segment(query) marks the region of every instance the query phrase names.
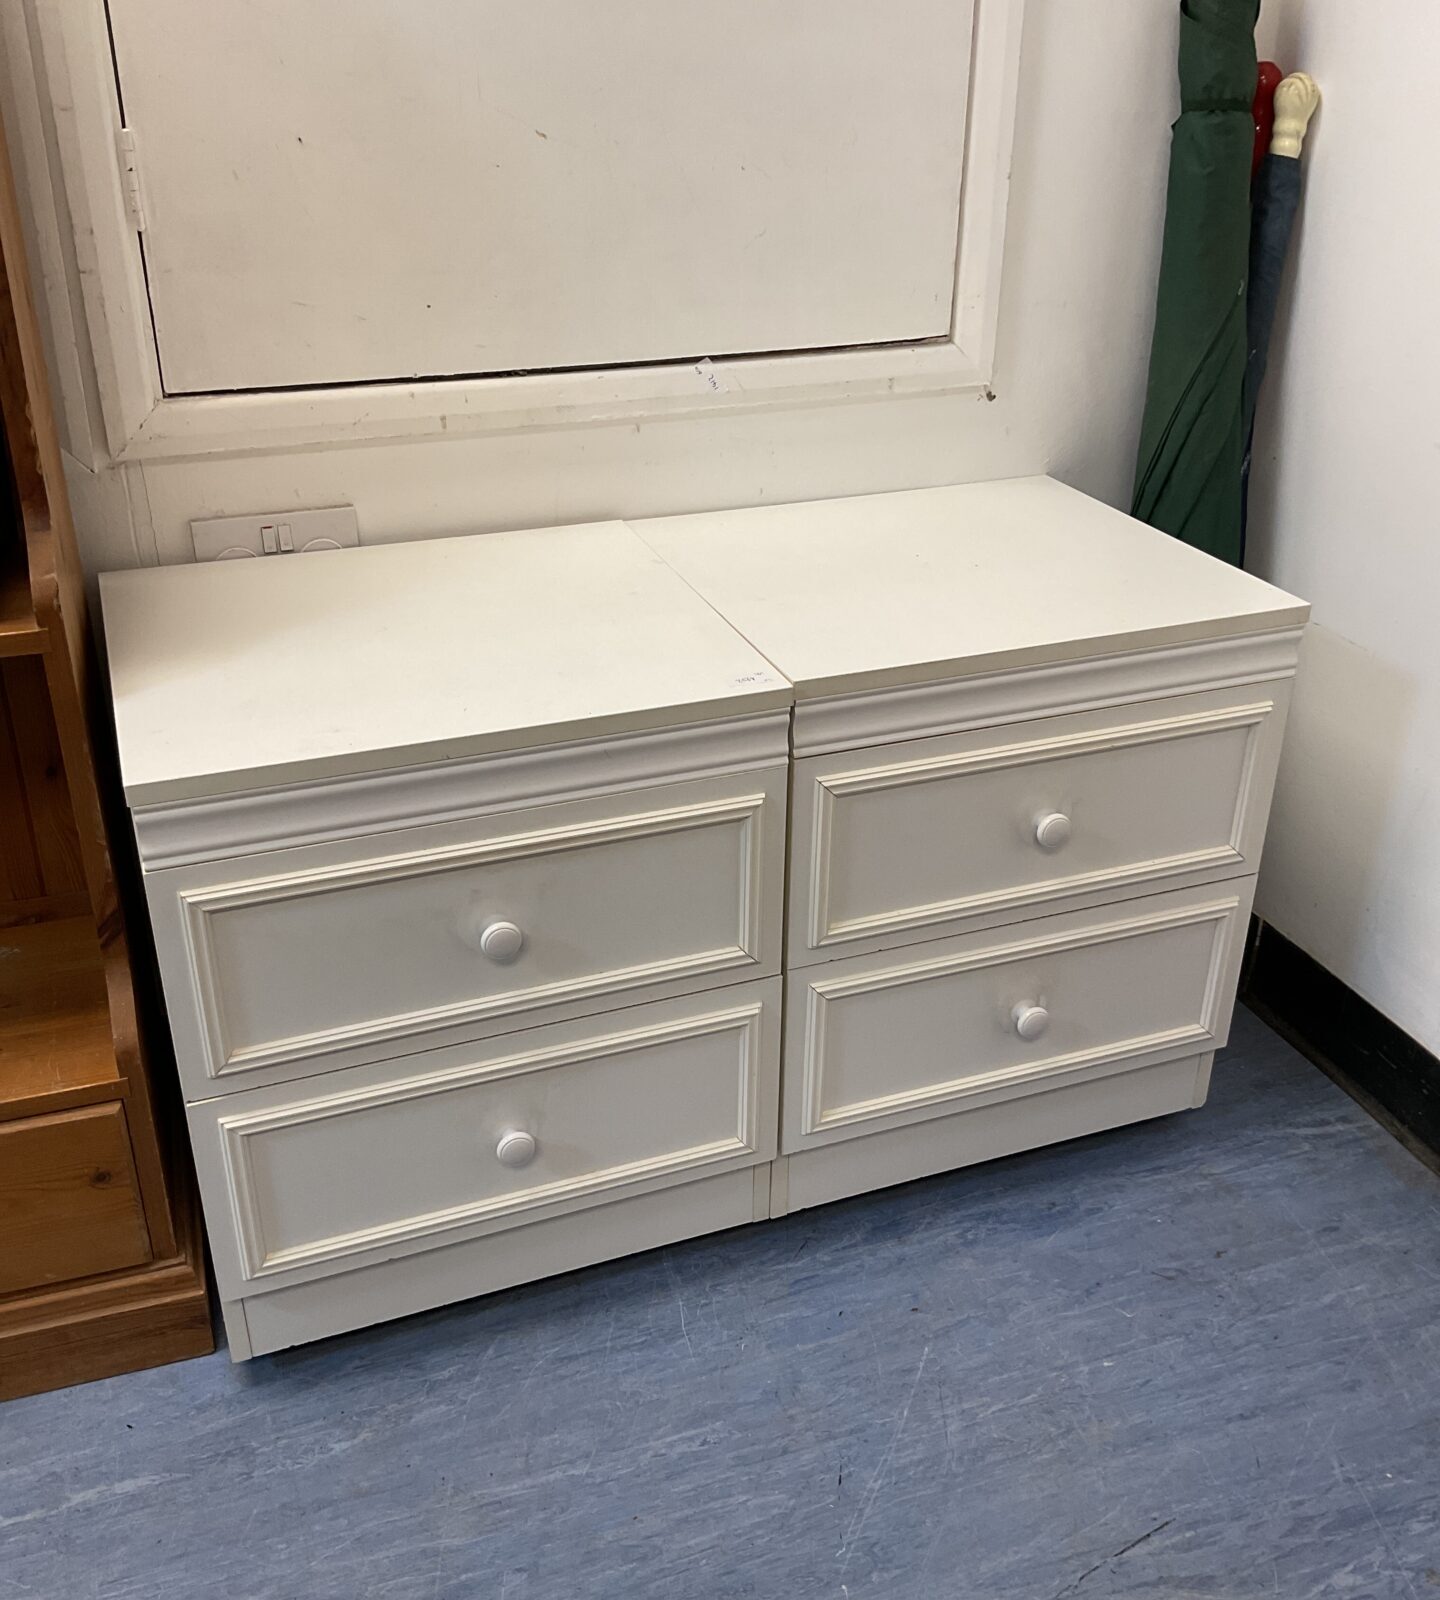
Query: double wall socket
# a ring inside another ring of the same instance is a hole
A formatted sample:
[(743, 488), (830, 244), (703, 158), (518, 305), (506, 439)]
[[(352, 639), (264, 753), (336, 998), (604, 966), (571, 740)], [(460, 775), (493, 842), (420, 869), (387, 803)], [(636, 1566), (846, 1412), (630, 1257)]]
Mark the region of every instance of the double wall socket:
[(190, 525), (196, 561), (203, 561), (330, 550), (360, 545), (356, 512), (352, 505), (319, 509), (192, 520)]

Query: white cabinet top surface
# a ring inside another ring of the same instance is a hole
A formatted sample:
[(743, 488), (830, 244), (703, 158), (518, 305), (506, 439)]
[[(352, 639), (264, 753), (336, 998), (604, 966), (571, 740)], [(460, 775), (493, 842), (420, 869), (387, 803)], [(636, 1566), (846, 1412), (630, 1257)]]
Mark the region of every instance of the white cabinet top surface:
[(101, 584), (122, 774), (132, 804), (178, 799), (784, 708), (793, 696), (779, 674), (623, 524), (597, 524), (107, 574)]
[(631, 526), (790, 680), (800, 699), (951, 678), (1030, 664), (1298, 626), (1309, 616), (1307, 604), (1046, 477), (1002, 481), (642, 521)]

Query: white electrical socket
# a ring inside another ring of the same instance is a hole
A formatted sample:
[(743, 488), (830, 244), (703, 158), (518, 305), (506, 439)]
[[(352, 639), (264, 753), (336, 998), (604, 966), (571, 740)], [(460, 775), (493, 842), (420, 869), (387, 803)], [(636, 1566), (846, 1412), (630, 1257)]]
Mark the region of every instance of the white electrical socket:
[(192, 520), (190, 526), (196, 561), (202, 561), (297, 553), (359, 546), (357, 517), (353, 505), (318, 509)]

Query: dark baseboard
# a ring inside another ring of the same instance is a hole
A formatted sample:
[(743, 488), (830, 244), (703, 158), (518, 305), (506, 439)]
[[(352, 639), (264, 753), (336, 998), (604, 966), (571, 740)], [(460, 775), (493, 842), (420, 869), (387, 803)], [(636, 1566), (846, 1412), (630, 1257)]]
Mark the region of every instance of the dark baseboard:
[(1252, 924), (1241, 987), (1242, 1001), (1335, 1081), (1423, 1162), (1440, 1172), (1440, 1060), (1283, 935), (1258, 920)]

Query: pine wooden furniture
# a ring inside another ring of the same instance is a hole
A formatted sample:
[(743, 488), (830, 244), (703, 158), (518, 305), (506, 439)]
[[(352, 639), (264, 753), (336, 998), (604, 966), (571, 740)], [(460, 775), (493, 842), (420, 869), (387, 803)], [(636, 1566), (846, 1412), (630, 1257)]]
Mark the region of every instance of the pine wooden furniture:
[(212, 1350), (198, 1221), (191, 1191), (167, 1177), (153, 1089), (137, 1030), (131, 958), (117, 897), (88, 725), (85, 601), (28, 289), (13, 192), (0, 143), (0, 392), (5, 448), (0, 464), (0, 1399)]
[(616, 523), (110, 575), (102, 586), (118, 735), (232, 1352), (243, 1356), (887, 1183), (1199, 1104), (1228, 1021), (1305, 605), (1045, 479), (637, 523)]

